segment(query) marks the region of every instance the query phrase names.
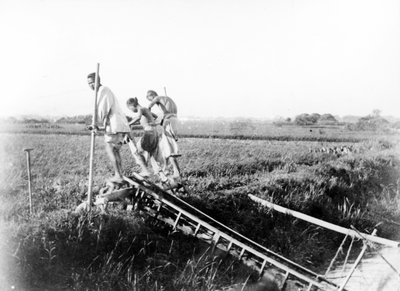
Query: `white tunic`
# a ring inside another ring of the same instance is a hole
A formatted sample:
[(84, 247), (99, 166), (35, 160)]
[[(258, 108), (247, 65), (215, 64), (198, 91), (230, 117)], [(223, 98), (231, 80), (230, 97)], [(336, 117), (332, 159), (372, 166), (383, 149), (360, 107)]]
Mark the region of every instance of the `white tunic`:
[(105, 132), (109, 134), (121, 133), (130, 132), (130, 130), (127, 119), (116, 98), (112, 92), (108, 87), (102, 86), (99, 89), (98, 93), (97, 110), (98, 108), (97, 116), (98, 122), (105, 126)]

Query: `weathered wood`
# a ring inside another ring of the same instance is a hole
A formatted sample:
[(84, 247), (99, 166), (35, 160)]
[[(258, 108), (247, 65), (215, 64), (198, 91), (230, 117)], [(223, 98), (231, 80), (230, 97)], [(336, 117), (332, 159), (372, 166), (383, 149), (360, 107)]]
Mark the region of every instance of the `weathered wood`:
[(33, 210), (32, 209), (32, 189), (31, 172), (31, 168), (30, 151), (34, 150), (31, 148), (25, 148), (24, 150), (26, 154), (27, 163), (28, 181), (29, 202), (29, 204), (30, 215), (32, 215)]
[[(352, 267), (350, 271), (347, 275), (345, 279), (341, 285), (338, 291), (342, 291), (343, 290), (357, 267), (365, 253), (368, 247), (367, 243), (365, 242), (364, 241), (363, 247), (360, 253)], [(373, 237), (376, 233), (377, 231), (375, 228), (372, 235)]]
[(362, 236), (355, 231), (350, 229), (339, 226), (313, 217), (278, 205), (267, 201), (257, 197), (251, 194), (249, 194), (250, 199), (274, 210), (303, 220), (334, 231), (347, 235), (354, 237), (363, 238), (373, 242), (392, 247), (400, 247), (400, 242), (387, 239), (366, 234), (362, 234)]
[(94, 95), (95, 95), (94, 106), (92, 121), (91, 141), (90, 152), (90, 159), (89, 172), (88, 199), (87, 203), (89, 212), (91, 209), (92, 202), (93, 182), (94, 158), (95, 142), (95, 130), (97, 115), (97, 102), (98, 84), (99, 68), (100, 64), (98, 62), (97, 65), (95, 80), (95, 84)]
[[(229, 243), (230, 246), (234, 245), (241, 250), (239, 257), (246, 263), (246, 260), (262, 272), (267, 264), (273, 265), (284, 272), (288, 272), (302, 282), (323, 290), (331, 290), (338, 286), (333, 284), (319, 275), (281, 256), (271, 256), (272, 252), (261, 246), (257, 249), (267, 250), (268, 255), (255, 248), (259, 245), (208, 216), (197, 209), (178, 198), (153, 185), (147, 185), (146, 181), (133, 179), (124, 177), (125, 181), (129, 182), (133, 186), (141, 189), (146, 194), (150, 201), (162, 202), (164, 212), (160, 211), (158, 219), (162, 220), (174, 227), (178, 228), (189, 228), (192, 233), (197, 233), (200, 225), (207, 231), (213, 234), (203, 238), (204, 234), (197, 235), (198, 238), (207, 241), (208, 243), (215, 244), (217, 233), (218, 241), (226, 242), (216, 246), (226, 251), (225, 243)], [(176, 215), (183, 221), (182, 225), (177, 225), (177, 219), (171, 219), (171, 215)], [(197, 225), (195, 231), (183, 224), (192, 225), (189, 221), (195, 222), (193, 226)], [(149, 206), (148, 213), (153, 213), (152, 216), (155, 216), (155, 212)], [(230, 252), (233, 255), (238, 256), (238, 254), (231, 247)], [(178, 205), (184, 205), (185, 209), (182, 208)], [(294, 268), (300, 269), (301, 272), (295, 269)]]

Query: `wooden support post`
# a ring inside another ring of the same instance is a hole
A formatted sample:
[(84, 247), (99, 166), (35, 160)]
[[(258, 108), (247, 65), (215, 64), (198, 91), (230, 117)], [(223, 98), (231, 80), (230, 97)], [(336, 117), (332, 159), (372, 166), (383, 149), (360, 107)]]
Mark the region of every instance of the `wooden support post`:
[(93, 179), (94, 161), (95, 139), (95, 129), (97, 117), (97, 100), (98, 86), (99, 72), (99, 68), (100, 64), (98, 62), (96, 71), (95, 82), (94, 95), (95, 93), (94, 106), (92, 122), (92, 126), (93, 128), (91, 134), (91, 140), (90, 155), (89, 176), (88, 197), (88, 209), (90, 212), (92, 205)]
[(31, 216), (33, 212), (32, 209), (32, 187), (31, 174), (31, 170), (30, 151), (34, 150), (31, 148), (25, 148), (24, 150), (26, 154), (27, 164), (28, 180), (28, 184), (29, 202), (29, 210)]

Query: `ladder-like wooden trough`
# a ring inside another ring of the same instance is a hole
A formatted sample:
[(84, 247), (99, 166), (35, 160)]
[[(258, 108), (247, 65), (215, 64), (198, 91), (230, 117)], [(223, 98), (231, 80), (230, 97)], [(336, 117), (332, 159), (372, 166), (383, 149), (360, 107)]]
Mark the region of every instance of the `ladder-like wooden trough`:
[(336, 290), (339, 286), (320, 275), (280, 255), (249, 239), (212, 218), (184, 201), (178, 197), (166, 191), (154, 184), (141, 178), (140, 176), (135, 176), (130, 178), (124, 178), (130, 186), (126, 191), (128, 190), (135, 208), (144, 210), (151, 216), (168, 224), (174, 229), (179, 230), (187, 234), (195, 236), (199, 239), (211, 244), (214, 248), (218, 248), (238, 258), (248, 265), (258, 270), (262, 275), (268, 268), (273, 268), (282, 274), (283, 279), (280, 283), (282, 290), (285, 290), (285, 286), (290, 280), (295, 282), (299, 286), (299, 290)]

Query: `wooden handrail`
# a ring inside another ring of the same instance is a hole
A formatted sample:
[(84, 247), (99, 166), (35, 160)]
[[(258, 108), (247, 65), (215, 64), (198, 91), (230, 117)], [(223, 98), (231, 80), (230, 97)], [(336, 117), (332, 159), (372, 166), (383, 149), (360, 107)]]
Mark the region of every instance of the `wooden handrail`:
[(249, 198), (256, 202), (257, 202), (265, 206), (277, 211), (300, 219), (337, 232), (354, 237), (357, 237), (361, 239), (366, 239), (373, 242), (384, 245), (392, 247), (400, 247), (400, 242), (387, 239), (367, 234), (361, 233), (361, 235), (354, 230), (339, 226), (313, 217), (278, 205), (262, 199), (255, 196), (251, 194), (248, 194)]

